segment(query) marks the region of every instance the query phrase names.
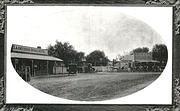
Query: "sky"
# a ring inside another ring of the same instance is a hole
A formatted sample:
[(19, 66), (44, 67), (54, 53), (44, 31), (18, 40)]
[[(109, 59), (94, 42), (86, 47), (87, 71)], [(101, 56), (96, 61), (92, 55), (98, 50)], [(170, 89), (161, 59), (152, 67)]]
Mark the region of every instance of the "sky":
[(167, 41), (162, 39), (169, 35), (166, 32), (166, 28), (163, 26), (169, 24), (159, 16), (157, 20), (157, 15), (166, 16), (167, 12), (167, 7), (152, 7), (154, 8), (146, 7), (119, 7), (115, 6), (111, 7), (105, 6), (45, 6), (30, 6), (26, 7), (22, 6), (8, 6), (7, 11), (7, 37), (15, 44), (35, 47), (40, 46), (43, 48), (47, 48), (49, 44), (54, 45), (56, 40), (63, 42), (69, 42), (78, 51), (85, 52), (86, 55), (95, 50), (100, 50), (105, 52), (106, 56), (111, 60), (117, 57), (118, 54), (123, 55), (137, 47), (147, 47), (152, 48), (154, 44), (166, 43), (164, 42)]

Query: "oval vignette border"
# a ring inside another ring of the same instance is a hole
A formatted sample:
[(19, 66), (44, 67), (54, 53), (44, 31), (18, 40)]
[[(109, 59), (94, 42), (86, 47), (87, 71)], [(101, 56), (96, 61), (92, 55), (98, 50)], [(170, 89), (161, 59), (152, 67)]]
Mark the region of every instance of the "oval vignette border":
[[(141, 105), (137, 107), (135, 106), (137, 105), (132, 105), (124, 106), (127, 108), (123, 108), (123, 110), (131, 110), (129, 109), (138, 110), (138, 107), (139, 108), (145, 111), (180, 111), (180, 80), (179, 75), (180, 69), (178, 69), (179, 65), (178, 64), (180, 61), (178, 57), (180, 57), (180, 55), (178, 52), (178, 48), (180, 48), (180, 0), (144, 0), (144, 3), (140, 3), (128, 2), (122, 3), (127, 5), (129, 4), (136, 6), (140, 5), (151, 6), (169, 6), (173, 7), (173, 99), (173, 105), (145, 105)], [(27, 4), (36, 4), (37, 0), (3, 0), (1, 1), (0, 2), (0, 53), (0, 64), (5, 64), (5, 58), (6, 60), (5, 51), (5, 44), (4, 46), (5, 40), (5, 31), (6, 33), (5, 26), (6, 19), (5, 16), (6, 12), (5, 11), (6, 5), (11, 4), (16, 4), (20, 5)], [(42, 107), (42, 110), (43, 109), (42, 105), (6, 105), (5, 102), (5, 74), (5, 66), (3, 65), (4, 66), (0, 66), (0, 111), (31, 111), (36, 110), (36, 107)], [(66, 3), (71, 4), (87, 4), (92, 5), (90, 4), (101, 5), (105, 4), (108, 5), (117, 5), (115, 4), (121, 5), (121, 2), (117, 0), (103, 0), (105, 1), (98, 0), (94, 0), (90, 2), (81, 0), (78, 1), (74, 0), (65, 0), (67, 1), (61, 0), (54, 0), (51, 2), (47, 2), (47, 0), (43, 1), (39, 0), (42, 3), (44, 3), (53, 4), (57, 2), (62, 4)], [(88, 105), (88, 107), (92, 106), (93, 107), (89, 109), (95, 110), (99, 110), (99, 108), (105, 109), (106, 106), (108, 110), (109, 108), (109, 104), (108, 106), (96, 105)], [(65, 107), (62, 109), (69, 109), (73, 110), (73, 107), (77, 110), (78, 105), (66, 105), (62, 106)], [(117, 107), (121, 109), (123, 106), (113, 105), (110, 107), (112, 111), (113, 109)], [(81, 110), (83, 110), (83, 107), (86, 107), (86, 105), (79, 105)], [(52, 106), (56, 107), (55, 105)], [(52, 105), (47, 105), (50, 106)], [(67, 107), (72, 107), (70, 108)]]

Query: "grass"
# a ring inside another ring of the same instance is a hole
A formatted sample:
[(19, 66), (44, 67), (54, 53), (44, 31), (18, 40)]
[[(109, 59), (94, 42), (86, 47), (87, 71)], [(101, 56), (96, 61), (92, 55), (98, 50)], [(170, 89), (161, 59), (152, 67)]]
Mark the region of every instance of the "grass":
[(144, 88), (154, 81), (155, 79), (159, 77), (159, 74), (145, 73), (95, 73), (92, 73), (88, 74), (79, 74), (76, 76), (63, 77), (45, 78), (41, 78), (35, 79), (30, 82), (31, 85), (44, 92), (55, 96), (72, 100), (89, 101), (99, 101), (117, 98), (131, 94), (140, 90)]

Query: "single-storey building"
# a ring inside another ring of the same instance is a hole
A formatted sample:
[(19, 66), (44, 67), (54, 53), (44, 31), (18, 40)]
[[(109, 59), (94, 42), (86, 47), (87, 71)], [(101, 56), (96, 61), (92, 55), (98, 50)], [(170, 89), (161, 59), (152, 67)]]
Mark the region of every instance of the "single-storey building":
[(159, 61), (153, 60), (152, 55), (152, 53), (138, 52), (133, 52), (127, 55), (123, 56), (122, 57), (119, 64), (119, 68), (123, 70), (132, 71), (150, 71), (157, 70)]
[(48, 50), (46, 49), (41, 49), (41, 47), (37, 47), (37, 48), (25, 46), (13, 44), (11, 50), (11, 60), (14, 67), (17, 72), (25, 81), (29, 81), (31, 77), (46, 75), (56, 74), (57, 73), (55, 69), (57, 68), (55, 67), (63, 67), (63, 60), (59, 59), (60, 58), (53, 57), (48, 55)]

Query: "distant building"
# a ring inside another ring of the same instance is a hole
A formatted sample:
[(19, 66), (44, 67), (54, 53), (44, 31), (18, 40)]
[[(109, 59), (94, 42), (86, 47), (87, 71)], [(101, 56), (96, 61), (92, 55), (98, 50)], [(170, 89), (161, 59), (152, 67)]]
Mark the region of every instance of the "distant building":
[(149, 71), (153, 69), (151, 68), (156, 66), (153, 65), (156, 65), (157, 67), (157, 65), (159, 62), (152, 59), (152, 53), (148, 53), (140, 52), (142, 53), (133, 52), (128, 55), (122, 56), (119, 62), (119, 67), (121, 70), (134, 71), (140, 70), (143, 71)]
[(154, 62), (154, 60), (152, 60), (152, 53), (146, 53), (142, 52), (136, 53), (138, 52), (135, 52), (131, 53), (128, 55), (123, 56), (121, 59), (122, 60), (132, 61), (143, 62)]
[(32, 47), (23, 46), (21, 45), (17, 45), (13, 44), (12, 46), (11, 53), (11, 57), (12, 63), (14, 67), (17, 72), (24, 80), (29, 81), (31, 77), (46, 75), (54, 74), (58, 73), (56, 71), (56, 69), (58, 66), (63, 66), (63, 60), (48, 55), (48, 50), (46, 49), (41, 49), (41, 47), (36, 48)]

